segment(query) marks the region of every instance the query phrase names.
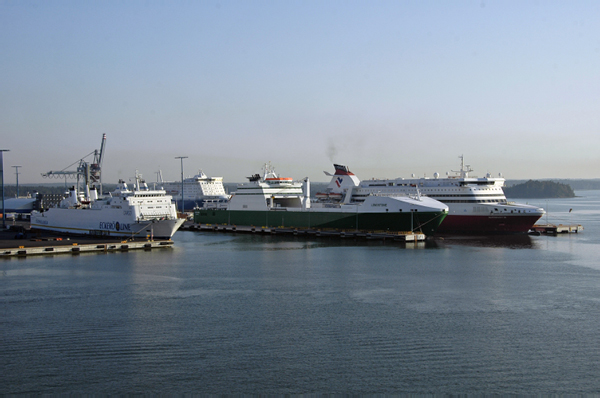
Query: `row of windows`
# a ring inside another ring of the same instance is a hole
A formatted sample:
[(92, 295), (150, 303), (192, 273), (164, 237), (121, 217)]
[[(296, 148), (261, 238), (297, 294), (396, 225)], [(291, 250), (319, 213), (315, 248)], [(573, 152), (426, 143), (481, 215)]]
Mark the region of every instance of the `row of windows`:
[(443, 203), (490, 203), (505, 204), (508, 202), (505, 200), (442, 200)]
[[(387, 182), (389, 183), (381, 182), (371, 183), (367, 184), (368, 187), (390, 186), (414, 187), (418, 184), (412, 183), (401, 183)], [(490, 184), (486, 182), (467, 182), (458, 184), (451, 184), (454, 186), (460, 186), (464, 187), (469, 185), (484, 186), (492, 188), (495, 184)], [(419, 187), (425, 187), (424, 183), (418, 183)], [(436, 186), (448, 186), (448, 184), (439, 184)], [(432, 186), (429, 183), (428, 186)], [(440, 188), (435, 188), (438, 189)]]
[[(469, 190), (461, 189), (435, 189), (421, 188), (420, 191), (423, 192), (464, 192)], [(369, 192), (378, 192), (380, 191), (374, 189)], [(499, 189), (494, 189), (494, 191), (498, 191), (501, 192), (501, 190)], [(483, 191), (481, 189), (477, 189), (478, 193), (479, 192)], [(370, 187), (376, 186), (378, 185), (370, 185)], [(384, 186), (386, 185), (382, 185), (380, 186)], [(486, 191), (489, 189), (485, 189)]]
[[(474, 198), (477, 197), (497, 197), (500, 195), (496, 194), (486, 194), (474, 195), (462, 194), (464, 195), (456, 194), (433, 194), (435, 195), (430, 195), (430, 197), (435, 198), (439, 198), (444, 197), (442, 198), (451, 197)], [(499, 200), (502, 199), (501, 197)]]
[[(495, 194), (483, 195), (479, 195), (475, 196), (471, 195), (441, 194), (443, 195), (430, 195), (431, 198), (439, 200), (443, 202), (458, 203), (463, 203), (461, 202), (470, 203), (506, 203), (506, 199), (500, 198)], [(370, 195), (355, 195), (354, 198), (358, 199), (367, 197)], [(464, 200), (453, 201), (444, 198), (464, 198)], [(474, 199), (476, 198), (480, 198), (482, 197), (490, 197), (495, 199)]]

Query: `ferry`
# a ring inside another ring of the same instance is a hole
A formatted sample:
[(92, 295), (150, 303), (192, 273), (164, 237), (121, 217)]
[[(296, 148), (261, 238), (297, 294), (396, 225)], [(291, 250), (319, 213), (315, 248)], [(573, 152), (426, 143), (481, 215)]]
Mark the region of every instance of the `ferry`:
[(460, 169), (442, 178), (436, 172), (431, 179), (427, 177), (417, 178), (375, 179), (363, 181), (362, 185), (364, 198), (371, 194), (394, 195), (401, 193), (412, 195), (419, 193), (444, 203), (449, 207), (449, 213), (437, 231), (441, 234), (510, 234), (527, 233), (537, 220), (545, 214), (545, 210), (540, 207), (508, 201), (502, 188), (506, 180), (502, 176), (492, 177), (489, 173), (484, 177), (476, 177), (468, 175), (473, 171), (469, 165), (465, 165), (464, 157), (460, 155), (461, 163)]
[(182, 207), (181, 193), (182, 187), (181, 181), (162, 181), (162, 172), (158, 171), (158, 180), (157, 185), (165, 190), (167, 194), (172, 196), (174, 202), (183, 209), (187, 209), (191, 210), (196, 207), (215, 208), (225, 208), (229, 199), (229, 196), (224, 189), (222, 177), (209, 177), (200, 169), (198, 173), (192, 177), (183, 178), (183, 192), (184, 202)]
[(172, 198), (163, 190), (150, 190), (145, 182), (136, 175), (136, 180), (131, 190), (123, 180), (119, 180), (117, 187), (113, 192), (103, 198), (99, 197), (96, 187), (92, 187), (80, 193), (75, 186), (69, 189), (69, 194), (60, 203), (58, 207), (47, 209), (43, 211), (31, 211), (31, 229), (44, 230), (70, 234), (134, 238), (139, 237), (163, 239), (170, 239), (185, 220), (177, 218), (176, 206), (172, 203)]
[(28, 194), (24, 197), (20, 197), (10, 198), (5, 199), (5, 213), (30, 213), (34, 208), (37, 198), (37, 193), (34, 193), (34, 195)]
[[(101, 174), (106, 138), (104, 133), (100, 150), (95, 150), (93, 161), (89, 163), (81, 158), (76, 171), (50, 171), (41, 175), (46, 178), (61, 178), (72, 177), (77, 178), (78, 185), (72, 187), (64, 198), (54, 207), (32, 211), (30, 221), (32, 229), (72, 234), (123, 237), (129, 238), (140, 237), (163, 239), (170, 239), (185, 220), (177, 217), (176, 207), (172, 202), (171, 196), (161, 189), (150, 190), (136, 170), (134, 183), (131, 191), (124, 181), (120, 179), (115, 191), (103, 197), (98, 192), (97, 184), (102, 189)], [(83, 179), (81, 192), (79, 188), (79, 179)]]
[[(425, 196), (411, 196), (403, 194), (391, 195), (372, 194), (356, 202), (353, 189), (361, 182), (343, 166), (336, 167), (336, 172), (327, 189), (327, 197), (323, 199), (311, 200), (310, 191), (310, 182), (308, 178), (296, 182), (291, 178), (278, 176), (270, 164), (263, 166), (263, 175), (255, 174), (248, 178), (249, 182), (237, 185), (237, 191), (233, 193), (225, 209), (195, 209), (194, 222), (201, 224), (214, 224), (317, 229), (321, 228), (363, 230), (374, 230), (390, 232), (421, 232), (428, 236), (432, 236), (448, 213), (448, 206)], [(341, 175), (342, 167), (346, 174)]]

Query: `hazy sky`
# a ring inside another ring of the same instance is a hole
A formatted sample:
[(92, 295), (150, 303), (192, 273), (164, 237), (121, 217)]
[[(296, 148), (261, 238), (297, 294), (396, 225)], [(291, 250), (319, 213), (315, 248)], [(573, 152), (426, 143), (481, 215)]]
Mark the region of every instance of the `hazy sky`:
[(189, 156), (184, 162), (186, 176), (201, 169), (228, 182), (241, 182), (269, 160), (285, 176), (327, 181), (321, 170), (333, 171), (332, 162), (345, 164), (361, 178), (441, 174), (458, 168), (461, 153), (479, 175), (502, 172), (506, 178), (600, 178), (600, 1), (481, 1), (273, 0), (269, 1), (115, 0), (34, 1), (0, 0), (0, 148), (11, 150), (4, 155), (5, 183), (14, 184), (14, 165), (21, 165), (19, 183), (49, 182), (39, 177), (42, 172), (62, 169), (99, 147), (103, 132), (108, 135), (103, 172), (104, 183), (133, 176), (136, 168), (151, 182), (160, 168), (169, 181), (180, 178), (180, 162), (175, 156)]

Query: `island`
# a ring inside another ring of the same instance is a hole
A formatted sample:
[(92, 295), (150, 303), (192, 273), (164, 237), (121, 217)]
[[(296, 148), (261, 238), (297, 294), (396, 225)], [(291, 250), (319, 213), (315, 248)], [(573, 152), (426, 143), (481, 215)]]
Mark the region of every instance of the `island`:
[(508, 187), (504, 187), (503, 189), (507, 198), (570, 198), (575, 197), (574, 191), (570, 185), (552, 181), (544, 181), (530, 180), (526, 182)]

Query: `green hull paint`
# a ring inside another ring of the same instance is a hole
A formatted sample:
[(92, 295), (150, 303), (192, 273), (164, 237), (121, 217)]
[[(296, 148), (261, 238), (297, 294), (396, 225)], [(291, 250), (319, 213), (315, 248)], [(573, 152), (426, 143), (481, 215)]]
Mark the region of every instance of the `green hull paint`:
[(279, 210), (259, 211), (206, 210), (198, 209), (194, 211), (194, 222), (200, 224), (217, 224), (240, 225), (263, 227), (312, 228), (324, 228), (362, 230), (380, 230), (394, 232), (402, 232), (409, 231), (422, 232), (428, 236), (433, 235), (445, 217), (447, 213), (435, 212), (370, 213), (329, 212), (309, 211), (285, 211)]

